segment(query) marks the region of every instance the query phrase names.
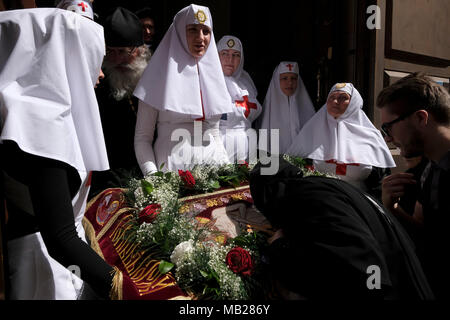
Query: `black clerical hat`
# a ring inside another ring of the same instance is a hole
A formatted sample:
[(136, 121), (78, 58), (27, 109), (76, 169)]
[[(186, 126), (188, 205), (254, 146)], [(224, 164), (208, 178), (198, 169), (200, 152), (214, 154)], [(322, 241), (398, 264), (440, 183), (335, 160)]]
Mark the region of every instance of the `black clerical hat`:
[(104, 30), (106, 45), (113, 47), (134, 47), (144, 45), (143, 36), (142, 25), (138, 17), (130, 11), (121, 7), (117, 7), (113, 12), (113, 13), (106, 18), (104, 24)]

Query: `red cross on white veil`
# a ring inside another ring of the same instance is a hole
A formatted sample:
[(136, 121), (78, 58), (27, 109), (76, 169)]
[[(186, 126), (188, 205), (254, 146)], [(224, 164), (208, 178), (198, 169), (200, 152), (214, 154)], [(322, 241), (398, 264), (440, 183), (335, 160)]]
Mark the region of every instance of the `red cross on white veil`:
[(338, 175), (345, 176), (347, 171), (347, 166), (358, 166), (361, 164), (355, 163), (349, 163), (347, 164), (343, 163), (339, 163), (335, 160), (334, 159), (326, 161), (326, 163), (333, 164), (337, 165), (336, 166), (336, 175)]
[(243, 107), (246, 109), (244, 113), (244, 114), (247, 119), (250, 113), (250, 109), (257, 109), (257, 104), (255, 103), (251, 103), (248, 98), (248, 96), (244, 96), (242, 101), (237, 101), (235, 102), (237, 107)]
[(289, 68), (289, 71), (293, 71), (292, 70), (294, 66), (292, 64), (288, 64), (285, 66)]
[(85, 10), (88, 6), (83, 2), (81, 2), (77, 5), (82, 7), (82, 11), (84, 12), (87, 10)]

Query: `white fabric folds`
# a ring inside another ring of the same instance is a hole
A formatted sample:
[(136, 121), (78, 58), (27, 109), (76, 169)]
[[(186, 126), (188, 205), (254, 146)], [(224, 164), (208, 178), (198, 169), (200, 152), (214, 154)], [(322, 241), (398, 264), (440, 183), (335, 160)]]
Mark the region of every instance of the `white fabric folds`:
[(134, 95), (147, 104), (161, 111), (170, 111), (190, 115), (194, 118), (203, 117), (202, 103), (204, 107), (204, 115), (206, 119), (210, 118), (215, 115), (232, 112), (232, 107), (222, 71), (213, 32), (211, 34), (211, 40), (205, 55), (198, 59), (194, 58), (189, 51), (186, 36), (186, 26), (190, 24), (203, 24), (213, 29), (212, 18), (208, 8), (192, 4), (177, 13), (172, 24), (156, 50), (135, 90)]
[(244, 54), (243, 47), (241, 42), (238, 38), (233, 36), (228, 35), (221, 38), (217, 44), (218, 53), (219, 51), (231, 49), (239, 51), (241, 53), (241, 57), (240, 64), (231, 77), (225, 76), (225, 79), (228, 90), (233, 100), (241, 100), (243, 96), (247, 95), (249, 97), (250, 101), (255, 102), (258, 93), (255, 85), (249, 74), (243, 69), (244, 63)]
[(14, 140), (23, 151), (36, 155), (62, 161), (82, 172), (107, 170), (109, 167), (94, 87), (97, 80), (105, 51), (102, 27), (93, 21), (69, 11), (51, 8), (40, 8), (0, 12), (0, 37), (1, 41), (0, 52), (0, 123), (1, 133), (0, 140)]
[(244, 63), (244, 55), (243, 46), (240, 40), (236, 37), (230, 35), (226, 35), (219, 40), (217, 47), (219, 53), (223, 50), (235, 50), (240, 52), (241, 56), (240, 63), (238, 67), (231, 76), (225, 76), (226, 83), (232, 102), (234, 112), (226, 115), (220, 120), (220, 128), (223, 141), (228, 153), (230, 162), (245, 161), (249, 161), (249, 146), (248, 137), (246, 131), (251, 128), (253, 121), (261, 114), (262, 108), (256, 97), (258, 93), (253, 81), (248, 73), (243, 69)]
[(343, 163), (355, 163), (384, 168), (388, 168), (395, 167), (395, 163), (387, 146), (380, 132), (375, 128), (362, 109), (363, 105), (363, 100), (357, 89), (350, 83), (344, 84), (338, 84), (333, 87), (329, 94), (337, 90), (343, 91), (351, 94), (351, 100), (345, 112), (341, 116), (336, 119), (332, 116), (328, 114), (326, 104), (319, 110), (303, 128), (294, 141), (287, 153), (291, 155), (323, 161), (334, 160)]
[[(90, 183), (90, 170), (105, 170), (109, 168), (94, 86), (97, 80), (105, 51), (102, 27), (91, 20), (70, 11), (51, 8), (40, 8), (0, 12), (0, 142), (7, 140), (15, 141), (22, 150), (31, 154), (61, 161), (77, 169), (81, 179), (81, 188), (72, 200), (75, 225), (79, 237), (85, 242), (84, 232), (81, 222), (84, 215)], [(40, 234), (34, 233), (8, 242), (11, 289), (11, 299), (77, 299), (82, 289), (82, 281), (69, 270), (50, 257)], [(21, 194), (16, 194), (17, 198), (24, 203), (29, 197), (28, 190), (24, 187)]]
[[(314, 115), (315, 111), (314, 107), (301, 77), (299, 73), (298, 63), (286, 61), (280, 63), (274, 71), (265, 99), (262, 113), (260, 121), (260, 129), (280, 129), (279, 153), (285, 153), (292, 143), (295, 137), (300, 131), (307, 121)], [(296, 92), (290, 97), (286, 96), (282, 91), (280, 85), (280, 74), (284, 73), (294, 73), (298, 74), (298, 83)]]

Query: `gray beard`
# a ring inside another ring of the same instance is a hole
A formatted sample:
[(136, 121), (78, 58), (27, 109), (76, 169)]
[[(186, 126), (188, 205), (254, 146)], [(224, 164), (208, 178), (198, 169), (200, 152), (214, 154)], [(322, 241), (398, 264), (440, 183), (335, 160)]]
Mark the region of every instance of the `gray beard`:
[(126, 97), (131, 97), (137, 84), (141, 77), (146, 67), (148, 62), (147, 55), (143, 54), (138, 56), (131, 64), (126, 65), (126, 70), (124, 71), (116, 68), (116, 65), (109, 62), (105, 59), (103, 66), (104, 72), (109, 85), (111, 90), (111, 94), (114, 99), (118, 101), (122, 100)]

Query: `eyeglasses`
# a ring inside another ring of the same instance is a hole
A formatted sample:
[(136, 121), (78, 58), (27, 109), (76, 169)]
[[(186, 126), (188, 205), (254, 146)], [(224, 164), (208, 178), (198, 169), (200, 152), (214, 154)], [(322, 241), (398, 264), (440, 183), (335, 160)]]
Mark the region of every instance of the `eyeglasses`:
[(397, 118), (389, 122), (383, 123), (381, 126), (381, 132), (384, 137), (388, 137), (392, 138), (392, 137), (389, 132), (393, 124), (394, 124), (405, 119), (414, 114), (414, 113), (419, 110), (416, 110), (412, 111), (400, 116)]
[(110, 55), (110, 56), (114, 54), (120, 56), (125, 57), (123, 56), (128, 56), (128, 57), (132, 55), (137, 47), (134, 47), (130, 49), (124, 49), (126, 48), (120, 49), (114, 48), (106, 48), (106, 55)]

